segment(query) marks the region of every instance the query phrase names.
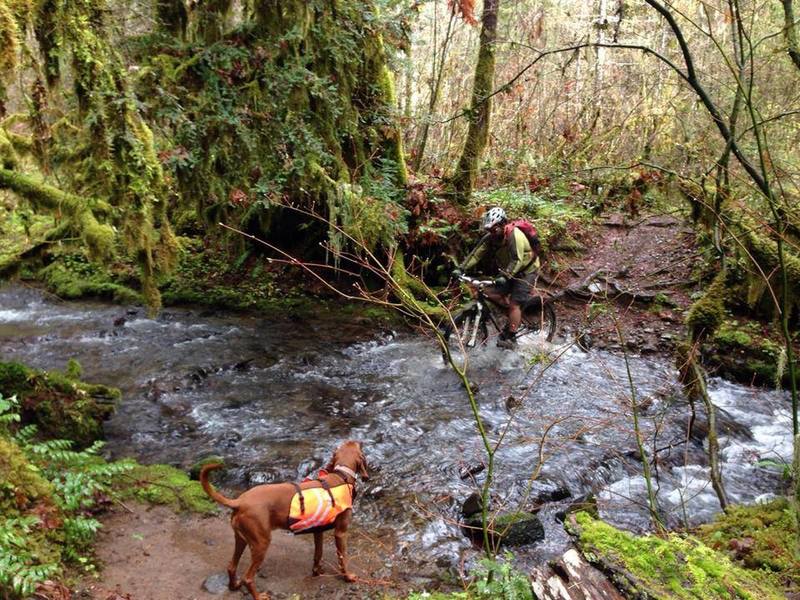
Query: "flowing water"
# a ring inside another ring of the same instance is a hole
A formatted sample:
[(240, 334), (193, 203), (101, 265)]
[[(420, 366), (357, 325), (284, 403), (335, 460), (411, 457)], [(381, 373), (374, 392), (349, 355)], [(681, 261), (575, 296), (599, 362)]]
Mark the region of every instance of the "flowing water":
[[(374, 477), (363, 486), (355, 521), (377, 528), (391, 523), (399, 551), (442, 565), (456, 564), (470, 547), (456, 524), (462, 501), (483, 482), (484, 449), (461, 382), (443, 362), (434, 341), (418, 333), (375, 330), (368, 322), (322, 311), (309, 320), (288, 314), (270, 318), (192, 308), (172, 308), (149, 320), (142, 309), (90, 302), (61, 302), (29, 288), (9, 286), (0, 289), (0, 357), (44, 369), (63, 369), (70, 358), (79, 360), (86, 380), (120, 387), (124, 400), (105, 428), (110, 455), (186, 467), (209, 454), (222, 455), (229, 466), (224, 483), (235, 490), (263, 482), (299, 479), (325, 463), (338, 443), (349, 438), (362, 439)], [(534, 562), (563, 551), (568, 541), (554, 515), (568, 503), (590, 492), (595, 495), (603, 518), (632, 530), (648, 529), (646, 495), (632, 425), (631, 385), (624, 356), (555, 345), (528, 349), (519, 354), (488, 347), (471, 358), (468, 377), (476, 384), (480, 414), (492, 443), (502, 440), (496, 459), (493, 506), (511, 509), (544, 504), (540, 513), (547, 533), (545, 541), (521, 549), (521, 555)], [(660, 507), (671, 525), (708, 520), (719, 508), (708, 480), (701, 439), (686, 441), (687, 412), (670, 358), (630, 357), (628, 361), (648, 452), (659, 451), (656, 479)], [(725, 487), (732, 502), (753, 502), (781, 490), (781, 464), (791, 457), (790, 403), (786, 394), (712, 380), (709, 391), (719, 409)]]

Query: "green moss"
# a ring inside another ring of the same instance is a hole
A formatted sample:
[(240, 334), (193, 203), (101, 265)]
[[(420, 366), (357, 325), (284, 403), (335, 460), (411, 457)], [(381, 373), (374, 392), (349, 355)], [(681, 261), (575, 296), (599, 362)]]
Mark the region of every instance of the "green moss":
[(726, 554), (736, 563), (748, 568), (766, 570), (775, 574), (787, 590), (800, 587), (800, 553), (798, 553), (798, 542), (800, 535), (789, 505), (784, 498), (769, 503), (746, 506), (733, 506), (725, 513), (718, 515), (714, 522), (701, 526), (697, 531), (697, 536), (705, 543), (716, 550)]
[(694, 538), (671, 534), (664, 538), (653, 536), (637, 536), (617, 529), (580, 511), (575, 517), (578, 526), (579, 546), (584, 554), (590, 561), (618, 574), (629, 573), (627, 582), (629, 595), (657, 599), (698, 599), (702, 600), (744, 598), (766, 600), (783, 598), (783, 594), (776, 588), (773, 581), (763, 573), (751, 572), (732, 564), (726, 556), (710, 548)]
[(120, 397), (119, 390), (107, 386), (78, 382), (69, 376), (56, 372), (45, 372), (34, 370), (17, 363), (0, 362), (0, 392), (5, 397), (16, 396), (21, 403), (23, 424), (36, 423), (44, 437), (75, 440), (82, 447), (102, 438), (102, 422), (113, 413), (115, 403)]
[(773, 327), (756, 322), (726, 319), (719, 326), (713, 335), (704, 341), (702, 348), (704, 360), (724, 376), (747, 383), (755, 383), (761, 385), (790, 386), (789, 374), (782, 364), (782, 346), (779, 332), (775, 331)]
[(118, 491), (123, 498), (129, 498), (152, 504), (165, 505), (177, 510), (196, 512), (206, 514), (214, 513), (218, 508), (216, 504), (210, 500), (198, 482), (190, 479), (188, 473), (167, 465), (137, 465), (132, 472), (122, 476), (123, 484)]
[(74, 299), (86, 297), (95, 297), (107, 299), (123, 304), (141, 304), (143, 300), (142, 295), (126, 286), (114, 282), (110, 274), (84, 259), (79, 255), (70, 255), (59, 260), (38, 271), (37, 277), (44, 281), (50, 291), (63, 299)]
[(0, 437), (0, 514), (4, 515), (17, 514), (21, 511), (42, 502), (50, 503), (53, 492), (53, 486), (39, 474), (38, 470), (30, 464), (21, 449), (8, 438)]
[(721, 270), (715, 277), (703, 296), (690, 307), (686, 320), (692, 334), (693, 340), (696, 336), (712, 334), (725, 318), (725, 299), (727, 275), (725, 270)]

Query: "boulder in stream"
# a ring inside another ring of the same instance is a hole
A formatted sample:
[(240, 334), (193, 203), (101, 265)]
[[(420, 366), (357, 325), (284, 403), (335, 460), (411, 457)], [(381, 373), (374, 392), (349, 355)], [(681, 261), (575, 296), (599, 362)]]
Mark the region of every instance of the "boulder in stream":
[[(497, 515), (490, 515), (489, 530), (489, 543), (496, 547), (504, 546), (509, 547), (527, 545), (543, 540), (545, 536), (544, 528), (539, 518), (535, 514), (524, 512), (516, 512)], [(462, 523), (462, 532), (476, 544), (483, 544), (483, 532), (480, 514), (468, 519)]]

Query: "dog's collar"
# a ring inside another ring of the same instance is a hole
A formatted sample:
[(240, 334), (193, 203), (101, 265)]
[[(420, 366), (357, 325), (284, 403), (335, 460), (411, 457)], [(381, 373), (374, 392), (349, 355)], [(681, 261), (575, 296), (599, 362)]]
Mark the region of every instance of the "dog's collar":
[(353, 470), (346, 466), (342, 465), (336, 465), (332, 471), (338, 471), (352, 478), (353, 482), (357, 481), (356, 480), (356, 474)]

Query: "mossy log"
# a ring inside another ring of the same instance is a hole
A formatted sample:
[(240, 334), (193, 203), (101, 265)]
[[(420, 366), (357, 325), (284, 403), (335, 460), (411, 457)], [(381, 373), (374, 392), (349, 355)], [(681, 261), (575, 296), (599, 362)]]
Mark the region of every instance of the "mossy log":
[(694, 340), (703, 335), (707, 336), (712, 334), (723, 321), (725, 317), (725, 301), (727, 273), (723, 268), (715, 277), (703, 296), (690, 307), (686, 320), (690, 331), (690, 338)]
[(577, 539), (577, 545), (587, 560), (606, 574), (627, 597), (660, 599), (687, 598), (719, 599), (740, 598), (758, 598), (762, 600), (779, 600), (785, 597), (773, 580), (763, 573), (747, 570), (735, 565), (724, 555), (715, 551), (693, 537), (674, 534), (663, 537), (652, 535), (636, 536), (580, 512), (569, 517), (569, 530)]
[(91, 203), (77, 196), (65, 192), (28, 175), (8, 169), (0, 169), (0, 189), (8, 189), (29, 201), (36, 210), (45, 211), (62, 215), (69, 219), (80, 234), (92, 257), (97, 259), (110, 257), (113, 253), (115, 234), (113, 227), (107, 224), (100, 224), (94, 212), (104, 213), (107, 207), (103, 203), (97, 202)]

